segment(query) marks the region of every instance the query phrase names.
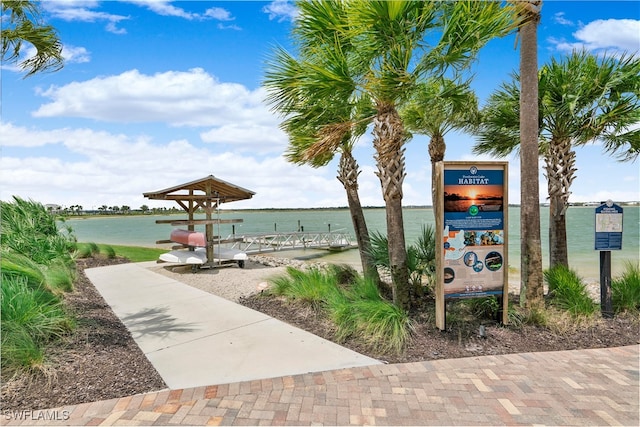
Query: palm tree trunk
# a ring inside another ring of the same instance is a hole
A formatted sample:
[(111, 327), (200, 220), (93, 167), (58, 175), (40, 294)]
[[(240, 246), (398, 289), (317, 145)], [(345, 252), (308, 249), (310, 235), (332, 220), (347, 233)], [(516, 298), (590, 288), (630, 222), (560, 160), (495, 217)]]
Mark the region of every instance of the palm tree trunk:
[(373, 128), (373, 144), (376, 151), (375, 157), (378, 170), (377, 175), (380, 179), (386, 210), (387, 236), (388, 240), (390, 269), (392, 280), (393, 302), (399, 307), (409, 310), (411, 302), (411, 289), (409, 283), (409, 278), (402, 209), (402, 186), (405, 175), (404, 151), (403, 146), (405, 139), (404, 126), (398, 113), (392, 105), (379, 104)]
[(569, 139), (551, 141), (548, 153), (545, 156), (545, 166), (548, 183), (548, 190), (550, 201), (549, 242), (550, 268), (559, 265), (568, 267), (568, 256), (566, 228), (566, 211), (569, 205), (570, 186), (575, 177), (575, 153), (572, 149), (571, 143)]
[(340, 160), (338, 174), (338, 180), (342, 183), (347, 195), (347, 199), (353, 225), (355, 233), (362, 265), (364, 276), (373, 279), (380, 287), (381, 281), (377, 268), (373, 262), (370, 255), (371, 251), (371, 244), (368, 229), (359, 197), (358, 188), (358, 177), (360, 173), (357, 162), (350, 151), (346, 150), (342, 152)]
[(539, 154), (538, 137), (539, 133), (537, 44), (537, 27), (540, 16), (537, 7), (542, 3), (537, 1), (529, 2), (521, 2), (529, 20), (520, 29), (521, 42), (520, 65), (521, 96), (520, 101), (520, 131), (521, 143), (520, 147), (521, 179), (521, 285), (520, 293), (521, 303), (530, 309), (541, 308), (543, 304), (543, 285), (542, 262), (540, 231), (540, 223), (538, 163)]

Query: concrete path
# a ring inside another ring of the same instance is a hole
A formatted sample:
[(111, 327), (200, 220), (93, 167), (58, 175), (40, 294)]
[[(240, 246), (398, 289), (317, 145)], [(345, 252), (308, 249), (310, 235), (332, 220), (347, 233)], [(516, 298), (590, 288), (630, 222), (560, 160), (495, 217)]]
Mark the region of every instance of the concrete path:
[(132, 334), (134, 339), (169, 387), (175, 389), (236, 382), (379, 364), (377, 360), (359, 354), (261, 313), (148, 270), (145, 264), (130, 263), (84, 270), (87, 276)]
[(612, 425), (639, 426), (639, 345), (618, 348), (490, 356), (388, 365), (376, 365), (228, 384), (165, 391), (19, 414), (3, 419), (6, 425), (253, 425), (490, 425), (605, 426)]

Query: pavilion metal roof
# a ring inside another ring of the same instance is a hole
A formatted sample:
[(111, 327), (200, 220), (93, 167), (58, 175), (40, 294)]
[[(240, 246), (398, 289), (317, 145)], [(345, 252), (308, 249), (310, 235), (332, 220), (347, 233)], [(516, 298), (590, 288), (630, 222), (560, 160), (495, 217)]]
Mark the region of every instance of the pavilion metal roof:
[(219, 179), (212, 175), (197, 180), (161, 190), (143, 193), (144, 197), (151, 199), (162, 200), (189, 201), (216, 200), (218, 204), (253, 198), (251, 197), (257, 193)]

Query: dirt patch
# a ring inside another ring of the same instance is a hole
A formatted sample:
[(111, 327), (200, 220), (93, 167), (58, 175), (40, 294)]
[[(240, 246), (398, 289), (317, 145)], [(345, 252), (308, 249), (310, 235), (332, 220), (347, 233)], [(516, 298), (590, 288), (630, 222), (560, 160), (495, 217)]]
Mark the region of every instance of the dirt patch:
[(2, 410), (42, 409), (120, 397), (163, 389), (166, 385), (126, 329), (88, 279), (84, 273), (85, 268), (129, 262), (124, 259), (90, 259), (78, 260), (78, 278), (73, 292), (64, 296), (69, 310), (76, 313), (77, 329), (63, 341), (55, 343), (47, 352), (48, 359), (42, 371), (7, 379), (3, 371), (1, 394)]

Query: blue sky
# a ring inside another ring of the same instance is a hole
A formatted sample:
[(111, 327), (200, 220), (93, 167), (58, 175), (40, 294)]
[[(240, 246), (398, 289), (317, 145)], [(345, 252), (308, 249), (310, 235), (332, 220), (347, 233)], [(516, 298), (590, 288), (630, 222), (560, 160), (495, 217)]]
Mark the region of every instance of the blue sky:
[[(320, 169), (288, 164), (282, 156), (288, 139), (278, 126), (279, 120), (264, 102), (265, 91), (261, 88), (265, 60), (275, 44), (289, 47), (290, 30), (297, 11), (288, 1), (132, 1), (51, 0), (43, 2), (45, 21), (57, 28), (64, 46), (65, 66), (61, 71), (27, 77), (7, 64), (2, 67), (0, 189), (1, 200), (9, 200), (12, 195), (65, 206), (80, 204), (86, 209), (108, 206), (173, 206), (145, 199), (141, 193), (165, 188), (211, 175), (256, 192), (255, 198), (223, 207), (228, 208), (254, 208), (347, 206), (344, 190), (336, 178), (337, 160)], [(640, 1), (544, 1), (538, 37), (540, 65), (577, 47), (598, 53), (638, 52), (640, 48)], [(577, 174), (570, 201), (640, 200), (639, 163), (620, 163), (604, 155), (599, 144), (577, 149)], [(489, 94), (519, 66), (513, 36), (491, 42), (481, 52), (473, 70), (475, 77), (473, 85), (482, 105)], [(426, 138), (417, 136), (407, 144), (403, 205), (431, 205), (430, 168)], [(361, 166), (360, 195), (363, 206), (383, 206), (369, 134), (364, 136), (353, 153)], [(473, 136), (448, 133), (446, 160), (493, 160), (472, 155)], [(519, 159), (509, 156), (509, 202), (520, 202)], [(540, 173), (541, 201), (546, 201), (546, 181)]]

